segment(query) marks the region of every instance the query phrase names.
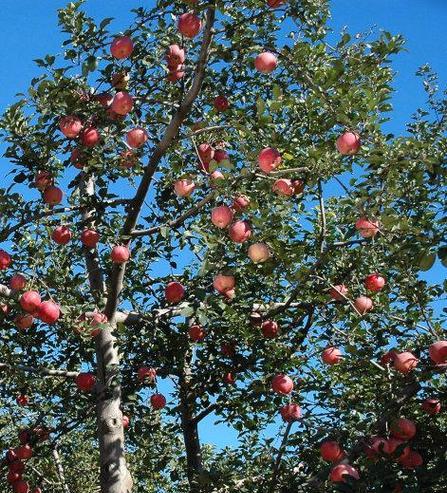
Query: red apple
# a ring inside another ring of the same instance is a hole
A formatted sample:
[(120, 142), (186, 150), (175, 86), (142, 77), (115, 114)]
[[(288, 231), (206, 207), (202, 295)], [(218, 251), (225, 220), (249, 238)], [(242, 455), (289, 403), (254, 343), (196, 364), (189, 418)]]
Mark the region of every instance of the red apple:
[(84, 129), (81, 134), (80, 136), (80, 140), (81, 144), (85, 146), (90, 148), (93, 147), (99, 143), (101, 137), (98, 131), (95, 127), (91, 126), (89, 127)]
[(144, 128), (137, 127), (127, 132), (126, 139), (129, 146), (133, 148), (138, 148), (144, 145), (148, 139), (149, 137), (147, 132)]
[(130, 251), (128, 247), (121, 245), (117, 245), (112, 248), (111, 255), (112, 262), (118, 264), (124, 263), (128, 261), (130, 257)]
[(43, 198), (44, 202), (50, 205), (56, 205), (60, 203), (62, 201), (63, 197), (63, 193), (61, 189), (55, 186), (51, 186), (47, 188), (46, 188), (43, 194)]
[(180, 179), (182, 180), (177, 180), (174, 184), (174, 190), (177, 196), (181, 197), (185, 197), (191, 195), (193, 192), (195, 188), (195, 184), (192, 180), (188, 179)]
[(171, 281), (166, 285), (165, 290), (165, 298), (168, 303), (172, 304), (176, 304), (180, 302), (184, 298), (185, 294), (185, 290), (184, 286), (180, 283), (176, 281)]
[(12, 290), (19, 291), (23, 290), (26, 286), (27, 281), (25, 276), (19, 273), (17, 274), (16, 274), (10, 279), (9, 286)]
[(379, 456), (384, 453), (384, 448), (386, 444), (386, 439), (378, 436), (375, 436), (370, 438), (364, 448), (365, 453), (369, 459), (375, 459)]
[(264, 173), (268, 174), (275, 170), (279, 166), (281, 162), (281, 156), (277, 149), (268, 147), (261, 150), (258, 156), (258, 165)]
[(255, 263), (259, 263), (264, 262), (270, 258), (270, 253), (269, 249), (267, 245), (263, 243), (255, 243), (249, 246), (248, 255), (251, 260)]
[(336, 145), (338, 151), (343, 155), (352, 155), (356, 154), (359, 150), (361, 145), (360, 137), (357, 133), (353, 132), (345, 132), (337, 138)]
[(6, 479), (8, 483), (13, 484), (18, 481), (21, 480), (22, 476), (23, 475), (19, 473), (14, 471), (9, 471), (6, 477)]
[(292, 180), (282, 178), (275, 181), (272, 186), (272, 190), (279, 195), (286, 196), (290, 196), (294, 195), (294, 188), (292, 184)]
[(53, 185), (53, 178), (52, 174), (48, 171), (47, 171), (42, 170), (37, 172), (35, 176), (34, 183), (35, 186), (38, 190), (43, 191), (50, 186)]
[(200, 18), (193, 13), (189, 12), (183, 14), (179, 16), (178, 21), (178, 29), (182, 35), (188, 38), (192, 38), (196, 36), (200, 32), (202, 25)]
[[(399, 438), (393, 437), (391, 437), (386, 440), (384, 445), (383, 448), (383, 453), (387, 455), (395, 455), (396, 450), (406, 443), (405, 442), (405, 441)], [(404, 448), (403, 448), (402, 452), (399, 458), (409, 453), (410, 449), (408, 446)]]
[(339, 301), (346, 301), (346, 299), (348, 292), (348, 288), (343, 284), (339, 284), (341, 285), (336, 285), (332, 287), (329, 291), (329, 294), (332, 299)]
[(393, 360), (394, 368), (398, 371), (404, 374), (408, 373), (416, 367), (419, 361), (411, 352), (402, 352), (395, 355)]
[(170, 70), (167, 76), (167, 80), (174, 83), (179, 80), (183, 78), (185, 76), (184, 67), (183, 65), (178, 65), (178, 66)]
[(393, 349), (382, 355), (380, 359), (382, 365), (386, 366), (387, 365), (393, 366), (394, 360), (395, 356), (399, 353), (397, 351)]
[(227, 152), (225, 150), (221, 149), (216, 149), (214, 153), (214, 160), (218, 163), (220, 163), (225, 160), (229, 160), (229, 156)]
[(189, 339), (193, 342), (200, 342), (205, 338), (206, 334), (202, 326), (195, 324), (190, 327), (188, 331)]
[(414, 469), (422, 465), (424, 461), (422, 457), (419, 453), (415, 451), (410, 449), (408, 453), (403, 455), (398, 459), (400, 464), (406, 469)]
[(65, 137), (72, 139), (77, 138), (80, 133), (82, 129), (82, 121), (78, 117), (71, 115), (65, 116), (60, 119), (59, 126), (61, 131)]
[(225, 177), (221, 171), (217, 170), (214, 170), (209, 176), (209, 178), (211, 182), (211, 186), (212, 188), (216, 188), (216, 185), (217, 181), (224, 180), (225, 180)]
[(329, 478), (331, 482), (346, 482), (346, 477), (351, 477), (355, 479), (355, 480), (359, 480), (360, 478), (358, 471), (355, 468), (348, 464), (340, 464), (331, 469)]
[(235, 355), (236, 351), (236, 344), (233, 342), (230, 342), (226, 343), (222, 343), (220, 349), (222, 354), (227, 357), (232, 357)]
[(373, 306), (373, 304), (372, 300), (368, 297), (364, 296), (359, 296), (354, 302), (354, 306), (358, 312), (362, 315), (366, 314), (368, 311), (372, 310)]
[(329, 347), (322, 351), (322, 356), (321, 356), (324, 363), (330, 365), (334, 365), (342, 361), (342, 354), (340, 350), (338, 348), (334, 347)]
[(365, 217), (361, 217), (356, 221), (355, 226), (359, 233), (363, 238), (373, 238), (379, 231), (379, 222), (371, 220)]
[(264, 337), (269, 338), (274, 338), (278, 336), (280, 331), (277, 322), (271, 320), (267, 320), (262, 323), (261, 328)]
[(166, 403), (166, 399), (163, 394), (156, 393), (158, 394), (153, 394), (150, 398), (150, 402), (152, 406), (155, 410), (159, 410), (165, 407)]
[(331, 462), (336, 462), (342, 459), (345, 455), (344, 451), (336, 441), (326, 441), (321, 444), (320, 449), (320, 454), (323, 460)]
[(10, 449), (6, 452), (5, 457), (5, 458), (8, 463), (11, 463), (18, 460), (17, 454), (15, 449)]
[(109, 108), (114, 98), (113, 97), (110, 93), (106, 92), (102, 93), (101, 93), (93, 95), (92, 100), (97, 101), (101, 106), (105, 108)]
[(267, 0), (267, 5), (271, 8), (276, 8), (286, 3), (286, 0)]
[(34, 319), (33, 315), (29, 314), (25, 314), (21, 315), (18, 315), (15, 319), (15, 324), (17, 328), (21, 330), (25, 330), (29, 328), (33, 325)]
[(51, 237), (54, 242), (60, 245), (64, 245), (68, 243), (71, 239), (72, 238), (72, 234), (70, 230), (67, 226), (57, 226), (52, 233)]
[(71, 151), (70, 160), (70, 162), (78, 169), (83, 169), (85, 165), (85, 163), (82, 158), (81, 154), (81, 150), (78, 148), (76, 148)]
[(132, 53), (134, 49), (134, 45), (132, 39), (127, 36), (121, 36), (114, 39), (110, 47), (110, 51), (113, 57), (117, 59), (124, 59), (129, 57)]
[(294, 388), (294, 384), (291, 378), (286, 375), (282, 374), (278, 374), (273, 377), (271, 384), (271, 387), (274, 392), (285, 395), (290, 394)]
[(236, 380), (234, 374), (230, 372), (228, 372), (224, 375), (223, 379), (226, 384), (230, 385), (234, 385)]
[(154, 382), (156, 378), (157, 374), (156, 370), (154, 368), (146, 367), (140, 367), (138, 370), (138, 378), (141, 382), (146, 380), (150, 382)]
[(224, 96), (220, 95), (215, 98), (213, 104), (215, 109), (218, 111), (222, 112), (227, 110), (229, 106), (229, 104), (228, 99)]
[(176, 44), (173, 44), (168, 47), (165, 58), (166, 58), (169, 69), (173, 69), (180, 65), (182, 65), (185, 61), (185, 50)]
[(244, 220), (239, 220), (232, 224), (229, 228), (229, 235), (232, 240), (237, 243), (242, 243), (246, 241), (251, 237), (252, 231), (248, 222)]
[(61, 313), (60, 308), (57, 304), (49, 300), (50, 301), (45, 301), (41, 303), (38, 309), (37, 314), (38, 318), (45, 323), (52, 324), (56, 322), (59, 318)]
[(447, 363), (447, 339), (442, 341), (438, 341), (430, 345), (429, 349), (429, 353), (430, 357), (434, 363), (439, 364), (443, 364)]
[(427, 414), (431, 415), (435, 415), (440, 413), (441, 409), (441, 404), (439, 400), (437, 399), (430, 398), (426, 399), (422, 402), (421, 407)]
[(123, 428), (127, 429), (129, 427), (130, 423), (130, 419), (127, 415), (123, 415), (122, 418), (122, 422)]
[(256, 58), (254, 63), (256, 70), (262, 73), (269, 73), (273, 71), (277, 66), (278, 62), (276, 57), (273, 53), (269, 52), (261, 52)]
[(302, 416), (301, 409), (299, 405), (294, 403), (289, 403), (280, 408), (280, 412), (281, 416), (284, 421), (289, 423), (292, 422), (299, 420)]
[(241, 195), (234, 198), (233, 201), (232, 207), (235, 211), (240, 212), (244, 210), (250, 206), (250, 199), (243, 195)]
[(404, 418), (397, 418), (392, 424), (390, 428), (392, 436), (407, 441), (411, 439), (415, 436), (417, 431), (416, 426), (414, 422), (408, 419)]
[(5, 251), (1, 249), (0, 250), (0, 270), (6, 270), (9, 266), (11, 264), (12, 260), (11, 256)]
[(132, 111), (133, 107), (133, 99), (131, 95), (123, 91), (119, 91), (121, 92), (116, 93), (113, 99), (111, 106), (111, 110), (115, 113), (119, 115), (126, 115)]
[(26, 481), (20, 480), (15, 482), (14, 482), (12, 486), (14, 491), (14, 493), (29, 493), (29, 485)]
[(15, 452), (19, 460), (26, 460), (30, 459), (33, 455), (33, 451), (30, 445), (29, 444), (25, 444), (15, 449)]
[(41, 298), (38, 292), (31, 290), (32, 291), (27, 291), (20, 296), (19, 302), (21, 306), (26, 312), (33, 313), (37, 311), (41, 303)]
[(209, 144), (205, 143), (203, 143), (198, 146), (198, 153), (201, 165), (201, 167), (204, 171), (209, 172), (209, 165), (210, 161), (214, 158), (215, 151), (213, 147)]
[(214, 207), (211, 212), (211, 220), (213, 224), (217, 227), (222, 229), (227, 227), (233, 219), (233, 213), (232, 209), (225, 205)]
[(90, 229), (85, 229), (81, 234), (80, 238), (83, 245), (89, 248), (95, 248), (100, 239), (100, 235), (97, 231)]
[(138, 164), (138, 156), (131, 150), (127, 150), (120, 153), (119, 164), (121, 168), (128, 169), (132, 168)]
[(384, 277), (377, 273), (374, 273), (367, 276), (364, 281), (365, 288), (371, 291), (376, 292), (380, 291), (385, 285), (386, 281)]
[(75, 382), (79, 390), (86, 392), (88, 392), (92, 391), (96, 384), (96, 380), (95, 376), (91, 373), (87, 372), (82, 372), (77, 375)]
[[(21, 474), (24, 472), (25, 468), (25, 464), (19, 460), (16, 460), (8, 464), (8, 467), (9, 471)], [(29, 439), (28, 441), (24, 442), (21, 441), (22, 444), (24, 444), (28, 443)]]
[(213, 286), (219, 293), (224, 295), (229, 298), (234, 298), (235, 278), (231, 275), (219, 274), (215, 276), (213, 282)]
[(29, 402), (29, 398), (28, 396), (24, 394), (21, 394), (16, 397), (16, 401), (19, 406), (27, 406)]

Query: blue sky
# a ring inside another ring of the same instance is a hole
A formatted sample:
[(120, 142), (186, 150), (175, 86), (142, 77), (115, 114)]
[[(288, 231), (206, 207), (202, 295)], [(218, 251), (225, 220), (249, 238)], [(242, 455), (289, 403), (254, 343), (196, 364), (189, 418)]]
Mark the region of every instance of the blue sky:
[[(406, 122), (416, 108), (424, 103), (425, 96), (419, 79), (413, 75), (420, 65), (428, 62), (439, 75), (441, 83), (445, 85), (447, 78), (447, 50), (445, 42), (445, 27), (447, 23), (447, 5), (444, 0), (334, 0), (331, 25), (336, 32), (346, 25), (351, 33), (366, 31), (372, 26), (404, 35), (407, 41), (406, 47), (408, 51), (401, 54), (395, 60), (394, 67), (397, 72), (393, 101), (395, 109), (392, 120), (387, 126), (387, 130), (396, 133), (402, 133)], [(39, 73), (32, 60), (49, 53), (59, 53), (62, 36), (57, 32), (57, 19), (56, 10), (65, 3), (61, 0), (1, 0), (0, 30), (3, 34), (2, 67), (0, 74), (0, 111), (13, 102), (16, 93), (26, 91), (30, 79)], [(149, 4), (141, 0), (88, 0), (86, 6), (87, 11), (95, 17), (115, 17), (116, 21), (111, 25), (118, 31), (127, 24), (129, 18), (128, 9)], [(202, 428), (202, 437), (205, 442), (209, 440), (219, 445), (231, 443), (235, 440), (235, 433), (228, 430), (217, 430), (211, 425), (211, 421), (207, 420)]]

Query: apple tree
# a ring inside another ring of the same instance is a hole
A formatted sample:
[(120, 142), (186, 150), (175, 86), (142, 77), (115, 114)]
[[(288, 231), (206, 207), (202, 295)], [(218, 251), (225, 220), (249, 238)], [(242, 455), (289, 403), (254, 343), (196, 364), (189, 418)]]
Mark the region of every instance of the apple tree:
[[(36, 59), (40, 72), (0, 119), (4, 153), (0, 207), (1, 344), (0, 349), (0, 444), (5, 451), (0, 482), (3, 491), (84, 493), (179, 492), (442, 491), (446, 480), (447, 423), (445, 418), (447, 339), (444, 333), (446, 284), (447, 234), (445, 190), (447, 106), (429, 66), (419, 70), (427, 96), (426, 108), (417, 109), (403, 136), (387, 134), (385, 124), (392, 116), (393, 58), (403, 47), (403, 38), (386, 33), (352, 36), (346, 31), (336, 38), (328, 29), (329, 7), (325, 0), (272, 0), (159, 2), (134, 9), (132, 25), (90, 18), (79, 0), (59, 10), (59, 25), (65, 36), (62, 55)], [(223, 449), (201, 440), (200, 432), (217, 422), (220, 430), (235, 429), (239, 443)]]

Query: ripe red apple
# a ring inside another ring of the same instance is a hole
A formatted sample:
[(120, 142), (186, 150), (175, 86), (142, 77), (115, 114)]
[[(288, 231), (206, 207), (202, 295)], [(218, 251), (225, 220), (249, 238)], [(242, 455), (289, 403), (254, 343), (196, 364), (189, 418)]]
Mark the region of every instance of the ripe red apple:
[(168, 303), (172, 304), (176, 304), (180, 302), (184, 298), (185, 294), (185, 289), (183, 285), (179, 282), (175, 281), (171, 281), (166, 285), (165, 290), (165, 298)]
[(294, 188), (290, 179), (286, 179), (282, 178), (275, 181), (272, 186), (272, 190), (279, 195), (286, 196), (290, 196), (294, 195)]
[(276, 57), (273, 53), (269, 52), (261, 52), (256, 58), (254, 63), (256, 70), (262, 73), (269, 73), (273, 71), (277, 66), (278, 62)]
[(201, 164), (201, 167), (204, 171), (209, 172), (209, 165), (210, 161), (214, 158), (215, 151), (213, 147), (209, 144), (205, 143), (203, 143), (198, 146), (198, 153)]
[(14, 275), (13, 275), (11, 279), (10, 278), (9, 287), (13, 290), (18, 291), (23, 290), (26, 286), (27, 281), (25, 276), (19, 273)]
[(85, 165), (82, 158), (81, 154), (81, 150), (78, 148), (76, 148), (71, 151), (70, 160), (70, 162), (78, 169), (83, 169)]
[(363, 238), (373, 238), (379, 231), (379, 222), (371, 220), (365, 217), (361, 217), (356, 221), (355, 226), (359, 233)]
[(134, 148), (138, 148), (144, 145), (145, 144), (149, 137), (147, 132), (144, 128), (137, 127), (127, 132), (126, 137), (127, 142), (130, 147)]
[(127, 415), (123, 415), (122, 418), (122, 422), (123, 428), (127, 429), (129, 427), (130, 423), (130, 419)]
[(150, 402), (152, 406), (155, 410), (159, 410), (165, 407), (166, 403), (166, 399), (163, 394), (156, 393), (158, 394), (153, 394), (150, 398)]
[(1, 249), (0, 250), (0, 270), (6, 270), (9, 266), (11, 264), (12, 260), (11, 256), (5, 251)]
[(44, 202), (50, 205), (55, 205), (59, 204), (62, 200), (63, 196), (63, 193), (61, 189), (55, 186), (51, 186), (47, 188), (46, 188), (43, 194), (43, 198)]
[[(19, 431), (18, 436), (19, 441), (21, 444), (25, 444), (30, 443), (32, 437), (29, 429), (23, 429)], [(18, 466), (19, 468), (21, 467), (19, 466)]]
[(168, 66), (171, 69), (175, 68), (179, 65), (182, 65), (185, 61), (185, 50), (176, 44), (173, 44), (168, 47), (165, 58), (166, 58)]
[(416, 367), (419, 361), (411, 352), (405, 351), (407, 352), (398, 353), (394, 356), (393, 363), (396, 370), (404, 374), (408, 373)]
[(29, 314), (25, 314), (21, 315), (18, 315), (15, 319), (15, 324), (17, 328), (21, 330), (25, 330), (29, 328), (33, 325), (34, 319), (33, 315)]
[(14, 491), (14, 493), (29, 493), (29, 484), (25, 481), (21, 480), (17, 480), (19, 481), (14, 482), (12, 486)]
[(291, 378), (286, 375), (282, 374), (278, 374), (273, 377), (271, 384), (271, 387), (274, 392), (285, 395), (290, 394), (294, 388), (294, 384)]
[(441, 404), (439, 400), (437, 399), (430, 398), (426, 399), (422, 402), (421, 407), (427, 414), (431, 415), (435, 415), (440, 413), (441, 409)]
[(247, 221), (243, 220), (239, 220), (232, 224), (229, 228), (229, 235), (232, 240), (237, 243), (242, 243), (246, 241), (251, 237), (252, 231), (250, 225)]
[(232, 209), (225, 205), (214, 207), (211, 212), (211, 220), (213, 224), (217, 227), (221, 229), (226, 228), (230, 224), (233, 219), (233, 213)]
[(270, 258), (270, 252), (268, 246), (264, 243), (255, 243), (249, 246), (248, 255), (251, 260), (255, 263), (259, 263), (264, 262)]
[(100, 239), (100, 235), (97, 231), (90, 229), (85, 229), (81, 234), (80, 238), (83, 245), (89, 248), (95, 248)]
[(97, 128), (96, 128), (92, 126), (89, 127), (84, 129), (81, 134), (80, 136), (80, 140), (81, 144), (85, 146), (90, 148), (93, 147), (99, 143), (101, 137)]
[(8, 450), (5, 455), (5, 460), (6, 458), (7, 463), (11, 463), (18, 460), (17, 453), (16, 455), (16, 450), (11, 448), (11, 449)]
[(232, 357), (235, 355), (236, 351), (236, 344), (233, 342), (230, 342), (226, 343), (222, 343), (220, 349), (222, 354), (227, 357)]
[(329, 347), (324, 350), (323, 351), (321, 356), (324, 363), (325, 363), (329, 365), (334, 365), (342, 361), (342, 354), (340, 350), (338, 348), (334, 347)]
[(112, 262), (118, 264), (124, 263), (128, 261), (130, 257), (130, 251), (128, 247), (121, 245), (117, 245), (112, 248), (111, 255)]
[(106, 92), (102, 93), (101, 93), (93, 95), (92, 100), (97, 101), (101, 106), (105, 108), (109, 108), (114, 98), (113, 97), (110, 93)]
[(250, 199), (244, 195), (241, 195), (234, 198), (233, 201), (232, 207), (235, 211), (240, 212), (244, 210), (250, 206)]
[(42, 170), (37, 172), (35, 176), (34, 183), (35, 186), (38, 190), (43, 191), (50, 186), (53, 185), (53, 178), (52, 174), (48, 171), (47, 171)]
[(27, 406), (29, 402), (29, 398), (28, 396), (24, 394), (21, 394), (16, 397), (16, 401), (19, 406)]
[(131, 95), (123, 91), (119, 91), (121, 92), (116, 93), (113, 99), (111, 106), (111, 110), (117, 114), (122, 115), (126, 115), (132, 111), (133, 107), (133, 99)]
[(274, 338), (278, 336), (280, 331), (277, 322), (271, 320), (267, 320), (262, 323), (261, 328), (264, 337), (269, 338)]
[(346, 299), (348, 292), (348, 288), (343, 284), (339, 284), (341, 285), (336, 285), (331, 288), (329, 292), (330, 297), (335, 300), (340, 301), (346, 301)]
[(157, 374), (156, 370), (154, 368), (146, 367), (140, 367), (137, 374), (140, 381), (144, 381), (146, 380), (150, 382), (154, 382), (156, 378)]
[(358, 471), (355, 468), (348, 464), (340, 464), (331, 469), (329, 478), (331, 482), (346, 482), (347, 477), (351, 477), (355, 479), (355, 480), (359, 480), (360, 478)]
[(226, 384), (230, 385), (234, 385), (236, 381), (236, 379), (233, 373), (229, 372), (228, 372), (224, 375), (223, 379)]
[(138, 156), (131, 150), (126, 150), (120, 153), (119, 164), (121, 168), (129, 169), (132, 168), (137, 165), (138, 161)]
[(71, 115), (65, 116), (60, 119), (59, 126), (61, 131), (65, 137), (72, 139), (77, 138), (80, 133), (82, 129), (82, 121), (78, 117)]
[(76, 386), (77, 384), (78, 389), (84, 392), (88, 392), (92, 391), (96, 384), (96, 380), (95, 376), (91, 373), (87, 372), (82, 372), (77, 375), (77, 376), (75, 380)]
[(209, 178), (211, 182), (211, 186), (212, 188), (216, 188), (216, 185), (217, 181), (224, 180), (225, 180), (225, 177), (221, 171), (217, 170), (214, 170), (209, 176)]
[(336, 143), (337, 150), (343, 155), (354, 155), (359, 151), (361, 144), (360, 136), (354, 132), (345, 132), (337, 138)]
[(21, 306), (26, 312), (33, 313), (37, 311), (41, 303), (41, 298), (38, 292), (33, 290), (29, 290), (22, 294), (19, 300)]
[(384, 453), (384, 448), (386, 443), (386, 439), (378, 436), (372, 436), (368, 441), (364, 448), (364, 452), (369, 459), (375, 459), (379, 456)]
[(108, 323), (108, 317), (104, 313), (98, 312), (92, 312), (94, 313), (84, 314), (80, 317), (80, 321), (83, 322), (83, 326), (79, 328), (79, 332), (85, 331), (89, 331), (91, 337), (96, 337), (102, 331), (103, 325)]
[(338, 442), (329, 440), (322, 443), (320, 447), (320, 454), (323, 460), (331, 462), (336, 462), (342, 459), (345, 455), (345, 453), (341, 447)]
[(183, 78), (185, 76), (184, 67), (183, 65), (179, 65), (174, 68), (170, 69), (170, 70), (167, 76), (167, 80), (174, 83), (179, 80)]
[(178, 29), (182, 35), (188, 38), (192, 38), (196, 36), (200, 31), (202, 27), (202, 23), (199, 17), (192, 12), (188, 12), (183, 14), (179, 16), (178, 21)]
[(430, 345), (429, 349), (429, 353), (430, 357), (434, 363), (439, 364), (443, 364), (447, 363), (447, 339), (442, 341), (438, 341)]
[(129, 57), (132, 53), (134, 49), (134, 45), (132, 39), (127, 36), (121, 36), (114, 39), (110, 47), (110, 51), (113, 57), (117, 59), (124, 59)]
[(32, 493), (42, 493), (42, 490), (38, 487), (36, 487), (33, 491)]
[(45, 323), (52, 324), (56, 322), (59, 318), (61, 313), (60, 308), (57, 304), (50, 300), (49, 301), (45, 301), (41, 303), (38, 309), (37, 314), (38, 318)]
[(33, 455), (33, 450), (29, 444), (18, 446), (15, 450), (16, 455), (19, 460), (26, 460), (30, 459)]
[(223, 149), (216, 149), (214, 153), (214, 160), (218, 163), (220, 163), (225, 160), (229, 160), (229, 156), (227, 152)]
[(229, 298), (234, 298), (235, 278), (231, 275), (219, 274), (215, 276), (213, 282), (213, 286), (219, 293), (224, 295)]
[(290, 403), (285, 405), (280, 408), (280, 414), (283, 420), (288, 423), (293, 422), (299, 420), (302, 416), (301, 409), (299, 405), (295, 403)]
[(205, 338), (206, 334), (202, 326), (195, 324), (190, 327), (188, 331), (189, 339), (193, 342), (200, 342)]
[(22, 474), (19, 473), (14, 471), (9, 471), (6, 477), (7, 482), (11, 484), (12, 484), (22, 479)]
[(366, 314), (368, 311), (372, 310), (373, 306), (373, 304), (372, 300), (368, 297), (364, 296), (359, 296), (354, 302), (354, 306), (358, 312), (362, 315)]
[(423, 459), (421, 455), (417, 452), (413, 450), (409, 449), (408, 453), (402, 455), (398, 460), (401, 465), (406, 469), (414, 469), (422, 465), (423, 463)]
[(214, 100), (213, 105), (216, 110), (222, 112), (227, 110), (229, 106), (229, 102), (227, 98), (225, 96), (219, 95)]
[(60, 245), (64, 245), (68, 243), (71, 239), (72, 238), (72, 234), (70, 230), (67, 226), (61, 226), (63, 225), (56, 227), (52, 233), (51, 237), (54, 242)]
[[(386, 440), (384, 445), (383, 448), (383, 453), (387, 455), (395, 455), (396, 450), (406, 443), (405, 442), (405, 441), (399, 438), (393, 437), (391, 437)], [(409, 453), (410, 449), (408, 446), (403, 449), (401, 454), (399, 458)]]
[(181, 197), (185, 197), (191, 195), (193, 192), (195, 188), (195, 184), (192, 180), (188, 179), (180, 179), (182, 180), (177, 180), (174, 184), (174, 190), (177, 196)]
[(271, 8), (276, 8), (286, 3), (286, 0), (267, 0), (267, 5)]
[(376, 292), (380, 291), (385, 285), (386, 281), (384, 277), (377, 273), (372, 273), (374, 274), (369, 274), (364, 281), (365, 288), (371, 291)]
[[(8, 464), (8, 467), (9, 471), (21, 474), (24, 472), (25, 468), (25, 464), (19, 460), (16, 460)], [(27, 442), (23, 442), (21, 441), (22, 444), (24, 444), (28, 443), (29, 439)]]
[(392, 436), (407, 441), (411, 439), (415, 436), (417, 431), (416, 426), (414, 422), (408, 419), (404, 418), (397, 418), (392, 424), (390, 428)]
[(382, 365), (386, 366), (387, 365), (393, 365), (395, 356), (399, 353), (397, 351), (393, 349), (394, 350), (391, 350), (382, 355), (380, 359)]
[(281, 162), (281, 156), (277, 149), (268, 147), (261, 150), (258, 156), (258, 165), (264, 173), (268, 174), (275, 170), (279, 166)]

